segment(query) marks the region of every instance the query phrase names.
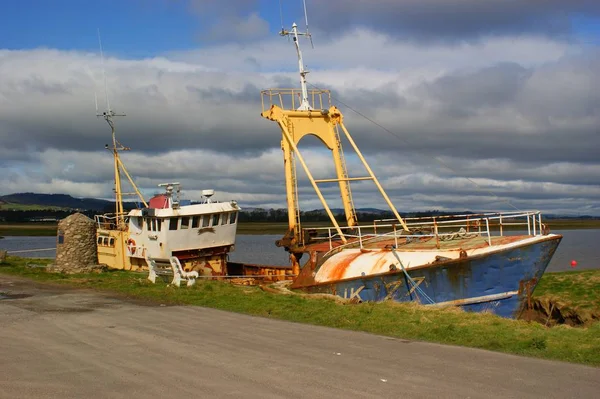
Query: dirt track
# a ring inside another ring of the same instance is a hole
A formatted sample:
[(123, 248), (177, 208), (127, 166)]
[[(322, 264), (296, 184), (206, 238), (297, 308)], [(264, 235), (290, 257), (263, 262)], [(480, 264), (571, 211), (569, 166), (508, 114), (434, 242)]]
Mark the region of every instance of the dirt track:
[(166, 307), (85, 291), (35, 284), (14, 278), (0, 276), (0, 292), (7, 294), (0, 301), (0, 398), (128, 398), (235, 397), (273, 398), (278, 397), (329, 397), (534, 398), (596, 397), (600, 390), (600, 369), (513, 356), (478, 350), (407, 341), (365, 334), (259, 318), (195, 307)]

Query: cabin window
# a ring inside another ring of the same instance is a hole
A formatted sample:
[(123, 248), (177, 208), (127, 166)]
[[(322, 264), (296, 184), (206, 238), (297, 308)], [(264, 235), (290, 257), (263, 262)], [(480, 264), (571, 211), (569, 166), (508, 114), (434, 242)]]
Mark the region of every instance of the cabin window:
[(230, 215), (230, 224), (234, 224), (236, 222), (236, 218), (237, 214), (236, 212), (232, 212)]
[(222, 214), (221, 219), (221, 225), (224, 225), (228, 223), (228, 214)]
[(213, 214), (212, 221), (212, 226), (217, 226), (219, 222), (219, 216), (220, 216), (219, 214), (215, 214), (214, 216)]
[(177, 230), (178, 222), (178, 218), (170, 218), (169, 229), (170, 230)]
[(211, 217), (210, 215), (205, 215), (202, 220), (202, 227), (209, 227), (210, 223)]
[(181, 229), (187, 229), (189, 228), (190, 218), (188, 217), (182, 217), (181, 220)]
[(109, 245), (110, 247), (114, 247), (114, 238), (111, 237), (109, 240)]
[(198, 228), (200, 226), (200, 222), (201, 216), (193, 216), (192, 219), (192, 224), (191, 228)]
[(102, 244), (102, 237), (98, 237), (97, 240), (97, 244), (100, 245)]
[(102, 245), (104, 246), (108, 246), (108, 237), (103, 237), (103, 241)]
[(151, 226), (151, 231), (161, 231), (161, 226), (162, 220), (153, 218), (152, 220), (151, 218), (151, 224), (148, 226)]

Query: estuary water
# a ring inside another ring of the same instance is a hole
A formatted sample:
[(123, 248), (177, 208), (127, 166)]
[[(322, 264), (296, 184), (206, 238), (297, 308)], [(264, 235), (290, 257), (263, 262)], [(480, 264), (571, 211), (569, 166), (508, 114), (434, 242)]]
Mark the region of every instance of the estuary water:
[[(579, 230), (563, 230), (554, 232), (563, 235), (563, 239), (546, 271), (552, 272), (569, 270), (600, 269), (600, 229), (581, 229)], [(230, 254), (230, 261), (276, 265), (289, 265), (288, 255), (283, 249), (275, 246), (275, 241), (282, 237), (279, 235), (237, 235), (235, 251)], [(38, 249), (54, 248), (56, 244), (56, 237), (18, 236), (11, 236), (0, 239), (0, 249), (8, 250), (10, 255), (15, 250), (14, 255), (25, 257), (55, 258), (55, 250), (31, 251)], [(573, 259), (577, 262), (577, 266), (573, 269), (570, 264)]]

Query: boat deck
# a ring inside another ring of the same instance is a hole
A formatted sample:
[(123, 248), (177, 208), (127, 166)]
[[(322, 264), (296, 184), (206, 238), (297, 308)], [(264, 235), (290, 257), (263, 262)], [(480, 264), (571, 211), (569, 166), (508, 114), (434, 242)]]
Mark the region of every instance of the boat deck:
[(495, 236), (479, 235), (475, 235), (460, 237), (458, 236), (450, 240), (437, 239), (433, 236), (426, 236), (420, 237), (416, 236), (406, 237), (379, 237), (356, 239), (349, 240), (346, 244), (339, 240), (308, 244), (303, 248), (303, 252), (313, 252), (324, 253), (335, 249), (348, 248), (361, 248), (365, 250), (390, 249), (395, 245), (399, 250), (406, 251), (440, 250), (444, 251), (451, 250), (470, 250), (490, 246), (501, 245), (508, 244), (533, 236), (529, 235)]

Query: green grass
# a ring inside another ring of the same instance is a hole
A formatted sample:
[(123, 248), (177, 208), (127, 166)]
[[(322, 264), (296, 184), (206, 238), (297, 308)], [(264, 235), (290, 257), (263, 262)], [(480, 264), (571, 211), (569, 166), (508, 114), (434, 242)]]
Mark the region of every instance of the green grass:
[(49, 222), (44, 223), (0, 223), (0, 236), (56, 236), (57, 232), (57, 223)]
[(534, 295), (541, 307), (545, 308), (547, 312), (553, 307), (558, 307), (562, 315), (568, 316), (571, 315), (577, 317), (581, 322), (586, 323), (592, 322), (600, 320), (600, 270), (586, 270), (582, 271), (572, 271), (557, 273), (546, 273), (536, 288)]
[[(280, 295), (262, 291), (259, 287), (238, 286), (216, 281), (198, 281), (194, 287), (173, 288), (163, 283), (153, 285), (146, 280), (146, 274), (117, 271), (96, 274), (74, 275), (51, 274), (40, 268), (30, 268), (27, 264), (48, 264), (50, 260), (9, 257), (6, 263), (0, 265), (0, 273), (22, 276), (33, 280), (119, 293), (164, 304), (180, 304), (202, 306), (258, 316), (351, 330), (362, 331), (394, 337), (434, 342), (485, 349), (514, 354), (600, 366), (600, 323), (596, 323), (587, 328), (575, 328), (564, 326), (549, 328), (538, 323), (505, 319), (487, 313), (468, 313), (456, 308), (439, 309), (410, 304), (386, 303), (340, 304), (333, 301), (293, 295)], [(553, 285), (556, 279), (551, 277), (548, 283), (540, 285), (544, 294), (554, 291)], [(561, 287), (556, 289), (557, 295), (565, 292)]]
[(14, 203), (0, 203), (0, 210), (13, 210), (17, 211), (48, 210), (67, 210), (70, 208), (59, 207), (57, 206), (39, 205), (20, 204)]

